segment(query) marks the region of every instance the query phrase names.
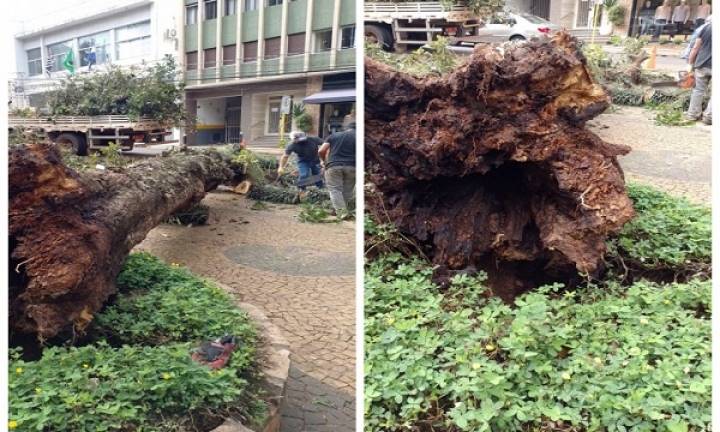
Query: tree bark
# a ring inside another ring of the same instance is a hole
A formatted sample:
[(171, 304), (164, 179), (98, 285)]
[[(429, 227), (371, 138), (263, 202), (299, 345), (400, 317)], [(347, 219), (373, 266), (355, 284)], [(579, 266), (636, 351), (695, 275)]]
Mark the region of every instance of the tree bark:
[(56, 148), (46, 144), (12, 147), (9, 158), (10, 238), (10, 321), (13, 332), (37, 335), (42, 341), (66, 330), (82, 330), (116, 289), (115, 280), (127, 256), (133, 247), (142, 241), (150, 230), (175, 212), (199, 202), (207, 191), (234, 177), (228, 164), (219, 153), (181, 155), (144, 161), (120, 172), (111, 171), (78, 173), (65, 166)]
[(438, 267), (436, 275), (441, 279), (461, 271), (486, 270), (496, 294), (509, 298), (530, 287), (576, 272), (593, 273), (600, 267), (605, 250), (605, 238), (618, 230), (635, 214), (625, 190), (623, 174), (616, 157), (629, 151), (628, 147), (606, 143), (583, 127), (586, 121), (600, 114), (610, 104), (607, 94), (593, 81), (574, 39), (565, 33), (552, 38), (509, 47), (478, 46), (468, 61), (447, 76), (420, 78), (396, 71), (385, 65), (366, 58), (365, 154), (366, 172), (375, 192), (366, 195), (368, 209), (380, 220), (388, 220), (423, 247)]

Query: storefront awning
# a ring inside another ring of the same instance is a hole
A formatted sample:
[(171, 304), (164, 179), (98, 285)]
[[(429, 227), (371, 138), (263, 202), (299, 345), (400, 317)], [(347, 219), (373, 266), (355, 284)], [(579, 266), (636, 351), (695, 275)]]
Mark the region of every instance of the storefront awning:
[(355, 102), (355, 88), (344, 88), (342, 89), (324, 90), (306, 97), (302, 103), (309, 104), (338, 103), (339, 102)]

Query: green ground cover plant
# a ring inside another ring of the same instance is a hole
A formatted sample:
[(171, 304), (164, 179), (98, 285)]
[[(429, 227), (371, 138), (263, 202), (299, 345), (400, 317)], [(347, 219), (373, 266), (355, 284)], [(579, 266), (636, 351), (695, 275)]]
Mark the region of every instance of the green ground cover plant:
[(301, 204), (301, 209), (298, 218), (301, 222), (310, 223), (339, 223), (342, 219), (338, 218), (333, 215), (333, 210), (329, 202), (319, 203), (321, 204), (307, 203)]
[(602, 290), (591, 285), (571, 292), (556, 286), (546, 286), (517, 298), (513, 306), (504, 304), (497, 298), (487, 296), (483, 275), (456, 277), (445, 291), (431, 282), (432, 267), (419, 260), (387, 255), (370, 263), (366, 269), (365, 300), (366, 321), (365, 398), (366, 431), (400, 431), (423, 430), (446, 431), (709, 431), (710, 415), (710, 321), (708, 315), (711, 285), (709, 281), (662, 285), (639, 281), (628, 288), (610, 282)]
[[(571, 288), (560, 285), (544, 286), (516, 298), (513, 304), (505, 304), (486, 288), (484, 274), (456, 276), (444, 289), (432, 282), (433, 267), (401, 239), (392, 225), (365, 217), (366, 235), (373, 250), (366, 251), (365, 314), (366, 379), (365, 410), (368, 431), (507, 431), (562, 432), (599, 431), (695, 432), (710, 431), (710, 363), (711, 239), (710, 210), (645, 186), (630, 184), (627, 189), (638, 215), (618, 235), (608, 241), (610, 270), (602, 279)], [(660, 274), (662, 279), (681, 282), (661, 283), (642, 279)], [(634, 272), (632, 278), (620, 278), (623, 269)]]
[(627, 190), (638, 216), (625, 225), (620, 234), (608, 241), (608, 260), (618, 262), (620, 266), (629, 267), (644, 272), (663, 270), (670, 272), (674, 277), (687, 278), (693, 276), (709, 277), (711, 265), (711, 213), (709, 208), (693, 204), (682, 198), (670, 196), (651, 187), (634, 184), (629, 184)]
[[(265, 409), (254, 384), (256, 333), (246, 314), (234, 307), (232, 299), (218, 288), (175, 265), (169, 265), (146, 253), (131, 254), (118, 280), (119, 292), (117, 300), (97, 316), (89, 331), (90, 344), (80, 347), (47, 347), (38, 360), (23, 360), (19, 350), (14, 350), (10, 361), (9, 400), (11, 425), (17, 430), (64, 430), (81, 431), (142, 430), (153, 431), (208, 430), (220, 418), (231, 413), (252, 422), (261, 418)], [(215, 372), (190, 360), (190, 351), (202, 341), (219, 337), (224, 334), (235, 334), (240, 342), (228, 366)]]

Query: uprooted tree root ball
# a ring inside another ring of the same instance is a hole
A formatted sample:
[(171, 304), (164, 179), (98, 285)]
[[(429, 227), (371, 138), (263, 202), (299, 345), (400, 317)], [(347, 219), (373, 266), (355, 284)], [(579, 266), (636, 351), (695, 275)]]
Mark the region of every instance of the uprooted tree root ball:
[(419, 242), (437, 267), (436, 275), (440, 280), (460, 271), (483, 269), (489, 274), (489, 284), (499, 296), (510, 298), (537, 284), (573, 274), (592, 274), (600, 270), (607, 236), (617, 232), (635, 214), (626, 192), (623, 174), (616, 157), (629, 152), (629, 147), (607, 143), (585, 128), (585, 122), (609, 107), (609, 97), (591, 76), (574, 39), (564, 32), (551, 39), (535, 40), (520, 45), (478, 46), (468, 61), (446, 76), (421, 78), (405, 74), (366, 58), (366, 171), (376, 193), (369, 194), (368, 209), (378, 220), (393, 222), (402, 233)]
[(110, 295), (115, 293), (115, 279), (132, 247), (139, 243), (151, 229), (177, 211), (188, 208), (201, 200), (206, 192), (234, 176), (226, 160), (217, 152), (174, 156), (141, 162), (122, 172), (76, 172), (64, 165), (56, 148), (46, 144), (12, 147), (9, 158), (10, 318), (13, 333), (37, 335), (41, 339), (48, 339), (62, 332), (82, 331)]

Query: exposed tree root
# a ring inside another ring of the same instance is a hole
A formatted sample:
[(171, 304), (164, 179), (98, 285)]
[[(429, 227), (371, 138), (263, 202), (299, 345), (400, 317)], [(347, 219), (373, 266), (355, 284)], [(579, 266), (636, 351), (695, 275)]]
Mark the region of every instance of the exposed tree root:
[(41, 339), (51, 338), (62, 331), (82, 331), (109, 296), (115, 292), (115, 280), (130, 250), (143, 239), (150, 230), (178, 210), (187, 208), (200, 201), (208, 191), (235, 175), (220, 154), (214, 153), (176, 156), (143, 161), (122, 172), (88, 172), (79, 174), (64, 165), (56, 148), (46, 144), (12, 147), (9, 158), (10, 238), (10, 321), (12, 332), (37, 335)]
[(387, 215), (400, 231), (425, 246), (442, 279), (457, 272), (481, 268), (489, 272), (493, 290), (509, 298), (535, 284), (564, 275), (596, 272), (601, 266), (606, 236), (617, 231), (635, 214), (625, 190), (623, 174), (616, 157), (629, 151), (629, 147), (607, 143), (583, 127), (586, 121), (600, 114), (610, 103), (608, 96), (593, 80), (574, 39), (564, 32), (553, 39), (534, 40), (522, 45), (496, 47), (480, 45), (468, 61), (451, 74), (438, 78), (416, 78), (366, 58), (366, 169), (368, 177), (380, 193), (368, 202), (368, 210), (377, 215)]

